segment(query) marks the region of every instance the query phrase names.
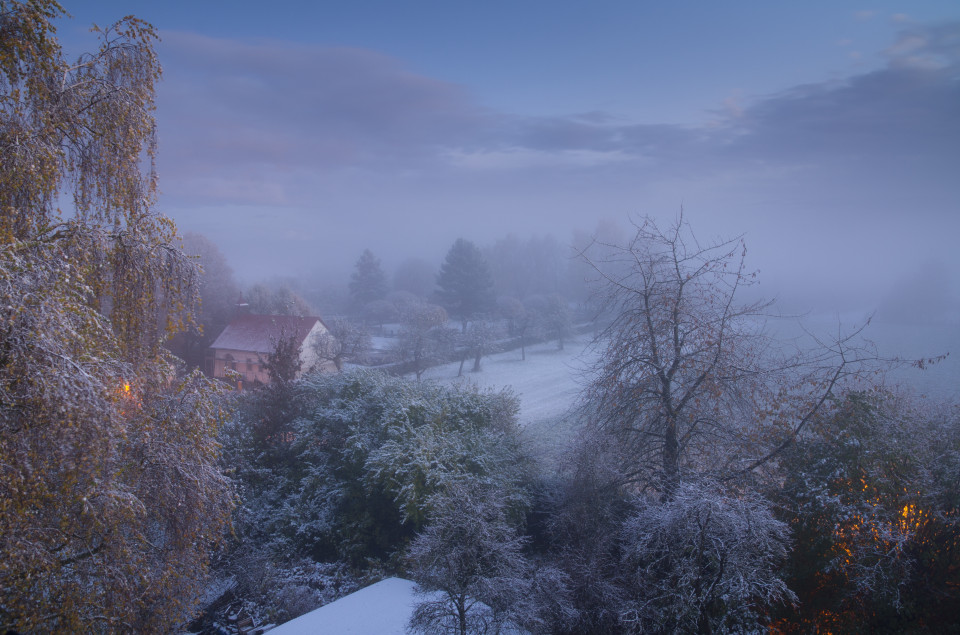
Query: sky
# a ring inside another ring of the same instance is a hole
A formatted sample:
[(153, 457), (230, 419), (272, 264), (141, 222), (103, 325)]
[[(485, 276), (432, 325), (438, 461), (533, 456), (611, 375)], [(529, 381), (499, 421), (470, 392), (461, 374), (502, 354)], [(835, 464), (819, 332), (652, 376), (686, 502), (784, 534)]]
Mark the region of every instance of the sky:
[(74, 18), (60, 22), (61, 41), (78, 52), (95, 46), (87, 28), (133, 13), (158, 27), (164, 78), (158, 89), (160, 211), (174, 218), (181, 230), (203, 233), (221, 248), (241, 280), (250, 283), (272, 275), (346, 275), (365, 247), (381, 257), (388, 270), (410, 255), (438, 263), (458, 236), (486, 244), (506, 235), (550, 234), (566, 243), (576, 228), (591, 231), (604, 219), (626, 227), (646, 214), (666, 224), (682, 213), (702, 242), (744, 234), (749, 266), (760, 271), (761, 290), (794, 308), (858, 317), (879, 309), (908, 321), (960, 324), (960, 3), (953, 0), (737, 2), (406, 1), (295, 2), (98, 0), (64, 5)]

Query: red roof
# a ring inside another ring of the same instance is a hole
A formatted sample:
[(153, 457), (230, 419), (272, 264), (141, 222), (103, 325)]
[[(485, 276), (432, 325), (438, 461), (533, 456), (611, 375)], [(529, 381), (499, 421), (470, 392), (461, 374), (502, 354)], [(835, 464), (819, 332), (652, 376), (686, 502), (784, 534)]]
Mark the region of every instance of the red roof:
[(278, 340), (282, 337), (297, 336), (301, 343), (318, 322), (323, 324), (319, 317), (310, 317), (247, 314), (235, 317), (211, 345), (212, 349), (228, 349), (268, 354), (274, 351)]

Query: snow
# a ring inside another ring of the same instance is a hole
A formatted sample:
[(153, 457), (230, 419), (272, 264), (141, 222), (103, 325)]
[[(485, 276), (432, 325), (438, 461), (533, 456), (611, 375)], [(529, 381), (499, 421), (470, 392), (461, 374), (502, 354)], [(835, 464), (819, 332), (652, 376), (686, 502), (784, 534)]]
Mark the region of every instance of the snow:
[(484, 357), (481, 363), (481, 371), (476, 373), (470, 372), (473, 362), (472, 357), (465, 362), (463, 377), (457, 378), (459, 361), (427, 369), (423, 378), (451, 384), (462, 382), (474, 383), (482, 388), (498, 389), (511, 386), (521, 401), (519, 420), (522, 426), (563, 416), (575, 402), (582, 388), (582, 374), (596, 357), (587, 347), (591, 339), (589, 334), (576, 336), (566, 341), (564, 350), (558, 350), (555, 340), (527, 347), (526, 360), (522, 360), (519, 349)]
[(555, 461), (559, 459), (577, 423), (575, 418), (568, 416), (582, 391), (589, 367), (597, 359), (597, 353), (589, 347), (592, 338), (589, 333), (576, 335), (566, 341), (564, 350), (558, 350), (555, 341), (528, 346), (525, 361), (518, 349), (483, 357), (479, 373), (470, 372), (473, 362), (472, 358), (466, 361), (462, 378), (457, 378), (459, 362), (429, 368), (423, 378), (447, 384), (472, 383), (482, 388), (497, 390), (509, 386), (520, 399), (519, 423), (534, 446), (535, 453), (543, 459)]
[(351, 594), (270, 630), (270, 635), (405, 635), (407, 625), (416, 603), (422, 599), (414, 595), (415, 582), (400, 578), (388, 578)]

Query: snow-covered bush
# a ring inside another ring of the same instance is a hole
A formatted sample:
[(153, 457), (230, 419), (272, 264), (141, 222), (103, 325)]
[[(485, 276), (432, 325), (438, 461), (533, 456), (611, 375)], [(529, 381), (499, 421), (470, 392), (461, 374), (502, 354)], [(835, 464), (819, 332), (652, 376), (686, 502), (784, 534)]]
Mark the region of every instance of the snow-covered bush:
[(633, 576), (634, 598), (624, 609), (622, 620), (636, 632), (749, 632), (760, 630), (767, 608), (778, 603), (793, 600), (794, 596), (779, 575), (779, 568), (788, 551), (789, 531), (786, 524), (774, 518), (768, 502), (752, 492), (723, 491), (712, 483), (680, 483), (668, 502), (645, 498), (639, 502), (637, 512), (622, 526), (623, 562)]

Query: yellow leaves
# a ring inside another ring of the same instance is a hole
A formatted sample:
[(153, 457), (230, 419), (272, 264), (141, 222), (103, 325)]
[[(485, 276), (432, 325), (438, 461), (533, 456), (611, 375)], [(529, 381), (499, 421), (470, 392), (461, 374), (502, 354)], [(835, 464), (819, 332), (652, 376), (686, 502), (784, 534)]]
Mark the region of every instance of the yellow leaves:
[[(173, 221), (152, 214), (156, 175), (143, 173), (141, 156), (153, 161), (153, 83), (160, 71), (151, 44), (156, 35), (150, 26), (136, 19), (102, 31), (101, 51), (70, 67), (64, 62), (49, 19), (62, 11), (55, 2), (3, 2), (4, 27), (0, 44), (0, 83), (11, 88), (0, 103), (0, 339), (4, 356), (0, 369), (0, 398), (9, 412), (0, 424), (0, 599), (5, 625), (28, 631), (87, 632), (91, 611), (126, 623), (128, 630), (165, 630), (180, 614), (202, 576), (208, 543), (191, 547), (196, 535), (218, 536), (227, 520), (232, 497), (216, 465), (219, 450), (214, 438), (219, 417), (210, 403), (213, 389), (198, 379), (168, 388), (170, 371), (159, 352), (161, 319), (177, 326), (186, 323), (193, 296), (190, 271), (182, 254), (170, 246), (177, 236)], [(76, 206), (69, 222), (60, 222), (56, 202), (72, 195)], [(164, 497), (169, 491), (179, 496), (170, 506)], [(103, 600), (123, 596), (123, 603)]]

